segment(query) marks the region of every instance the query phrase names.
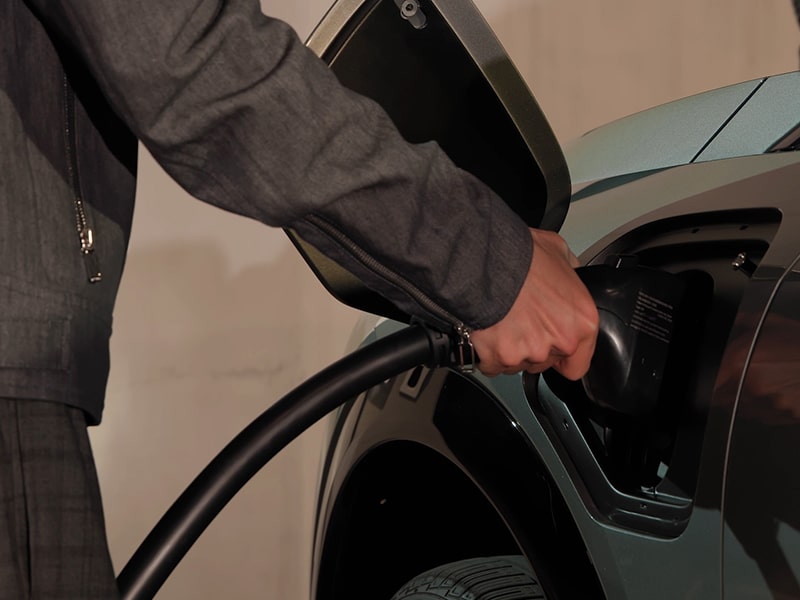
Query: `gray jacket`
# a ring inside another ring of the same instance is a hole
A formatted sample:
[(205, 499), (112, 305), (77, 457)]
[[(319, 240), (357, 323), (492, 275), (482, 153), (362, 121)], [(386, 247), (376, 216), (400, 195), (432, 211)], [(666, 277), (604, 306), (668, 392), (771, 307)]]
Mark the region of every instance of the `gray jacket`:
[(101, 418), (113, 308), (129, 237), (135, 186), (136, 139), (140, 139), (168, 173), (196, 198), (276, 227), (294, 227), (306, 239), (411, 314), (445, 328), (460, 322), (477, 329), (498, 321), (510, 308), (528, 269), (532, 245), (526, 226), (492, 192), (471, 176), (455, 168), (435, 144), (412, 146), (402, 140), (380, 107), (347, 91), (285, 24), (261, 15), (257, 0), (62, 0), (3, 0), (0, 13), (0, 396), (37, 398), (65, 402), (85, 409), (95, 423)]

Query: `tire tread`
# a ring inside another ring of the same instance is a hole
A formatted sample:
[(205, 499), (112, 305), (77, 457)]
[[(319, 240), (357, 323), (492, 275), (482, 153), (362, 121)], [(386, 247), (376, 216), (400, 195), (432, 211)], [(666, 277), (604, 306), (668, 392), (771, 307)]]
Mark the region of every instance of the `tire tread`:
[(406, 584), (393, 596), (392, 600), (432, 600), (436, 599), (457, 600), (542, 600), (546, 598), (532, 569), (522, 557), (514, 556), (502, 556), (498, 557), (470, 559), (447, 564), (430, 570), (417, 576)]

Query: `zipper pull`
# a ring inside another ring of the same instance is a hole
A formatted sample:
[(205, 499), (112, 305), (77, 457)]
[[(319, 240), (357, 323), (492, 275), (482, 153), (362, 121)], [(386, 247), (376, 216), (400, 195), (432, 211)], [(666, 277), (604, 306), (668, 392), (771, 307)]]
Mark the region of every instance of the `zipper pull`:
[(87, 255), (94, 251), (94, 234), (93, 230), (89, 227), (84, 227), (80, 230), (79, 234), (81, 249), (82, 254)]
[(474, 365), (476, 361), (476, 357), (473, 345), (470, 338), (470, 330), (463, 323), (459, 323), (455, 326), (455, 330), (458, 337), (456, 348), (456, 359), (458, 371), (467, 374), (474, 372)]
[(80, 250), (84, 257), (84, 261), (86, 268), (88, 281), (91, 283), (97, 283), (102, 281), (102, 276), (96, 256), (94, 254), (95, 247), (94, 242), (94, 233), (91, 227), (82, 227), (79, 233), (80, 241)]

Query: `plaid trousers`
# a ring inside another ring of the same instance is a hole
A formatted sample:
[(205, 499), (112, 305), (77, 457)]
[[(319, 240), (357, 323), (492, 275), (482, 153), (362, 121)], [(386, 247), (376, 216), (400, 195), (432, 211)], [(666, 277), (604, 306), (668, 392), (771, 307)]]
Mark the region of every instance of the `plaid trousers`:
[(0, 398), (0, 600), (107, 600), (119, 598), (106, 540), (102, 507), (94, 462), (91, 452), (85, 418), (81, 410), (57, 403)]

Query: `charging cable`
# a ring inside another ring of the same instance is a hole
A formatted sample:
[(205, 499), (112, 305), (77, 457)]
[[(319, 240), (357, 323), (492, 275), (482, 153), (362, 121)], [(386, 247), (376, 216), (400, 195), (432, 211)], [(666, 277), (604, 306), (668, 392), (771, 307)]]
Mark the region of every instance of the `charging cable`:
[(303, 383), (285, 396), (258, 417), (230, 442), (195, 479), (164, 515), (132, 557), (116, 580), (123, 600), (151, 600), (192, 545), (227, 503), (270, 459), (313, 424), (342, 404), (384, 381), (419, 365), (438, 367), (452, 364), (454, 350), (459, 342), (444, 334), (419, 325), (413, 325), (362, 348), (336, 362)]

